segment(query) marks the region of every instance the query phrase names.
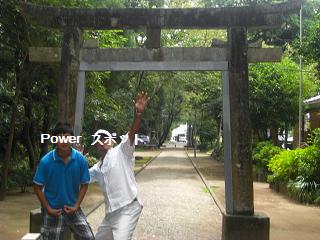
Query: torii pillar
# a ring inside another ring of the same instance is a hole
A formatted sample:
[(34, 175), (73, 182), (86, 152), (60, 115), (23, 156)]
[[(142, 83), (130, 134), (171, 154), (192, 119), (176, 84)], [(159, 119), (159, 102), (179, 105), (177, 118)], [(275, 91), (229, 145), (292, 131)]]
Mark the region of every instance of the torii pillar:
[(64, 27), (63, 44), (61, 53), (60, 74), (57, 87), (58, 91), (58, 121), (63, 122), (67, 122), (73, 126), (75, 119), (76, 96), (77, 86), (77, 79), (81, 76), (79, 75), (80, 59), (80, 50), (82, 42), (82, 34), (80, 29), (76, 27)]
[(269, 240), (269, 234), (270, 224), (269, 219), (264, 213), (254, 213), (253, 192), (252, 159), (251, 154), (251, 130), (249, 106), (249, 88), (247, 51), (248, 53), (247, 32), (246, 27), (228, 28), (228, 71), (223, 71), (223, 115), (224, 149), (225, 175), (225, 187), (226, 213), (223, 214), (223, 219), (222, 240)]

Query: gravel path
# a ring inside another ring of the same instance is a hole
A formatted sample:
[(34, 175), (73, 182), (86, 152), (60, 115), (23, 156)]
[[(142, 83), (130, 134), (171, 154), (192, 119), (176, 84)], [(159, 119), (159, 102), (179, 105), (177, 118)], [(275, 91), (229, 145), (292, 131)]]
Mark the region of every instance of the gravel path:
[[(136, 177), (138, 183), (139, 195), (145, 205), (133, 238), (135, 240), (148, 240), (152, 239), (159, 240), (175, 239), (180, 240), (216, 240), (221, 239), (221, 224), (222, 217), (219, 210), (215, 205), (209, 194), (204, 191), (204, 185), (186, 156), (184, 150), (165, 150), (144, 170)], [(103, 205), (88, 217), (88, 219), (94, 231), (94, 233), (102, 220), (104, 215), (104, 206)]]

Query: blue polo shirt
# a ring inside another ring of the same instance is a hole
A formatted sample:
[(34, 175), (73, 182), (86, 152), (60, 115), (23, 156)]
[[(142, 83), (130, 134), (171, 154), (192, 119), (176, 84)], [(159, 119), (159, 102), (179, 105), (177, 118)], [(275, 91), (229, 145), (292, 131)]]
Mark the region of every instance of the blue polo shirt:
[(69, 160), (66, 165), (54, 149), (49, 152), (41, 159), (36, 171), (33, 181), (35, 184), (42, 185), (45, 196), (51, 208), (56, 209), (63, 209), (64, 205), (73, 206), (76, 204), (78, 197), (80, 185), (89, 183), (90, 179), (88, 164), (86, 159), (81, 153), (76, 150), (72, 148), (72, 152)]

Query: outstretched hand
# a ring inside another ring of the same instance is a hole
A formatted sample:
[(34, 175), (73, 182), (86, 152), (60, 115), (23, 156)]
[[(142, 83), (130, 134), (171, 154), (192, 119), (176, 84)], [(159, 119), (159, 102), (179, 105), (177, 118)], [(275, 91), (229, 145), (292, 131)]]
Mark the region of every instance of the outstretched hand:
[(134, 142), (134, 138), (135, 134), (139, 132), (139, 130), (141, 122), (141, 115), (144, 111), (150, 100), (150, 98), (144, 91), (138, 93), (134, 101), (133, 101), (135, 105), (135, 116), (129, 132), (130, 145), (132, 146)]
[(143, 113), (150, 100), (150, 98), (147, 93), (146, 93), (142, 91), (143, 92), (139, 92), (134, 101), (135, 105), (135, 109), (136, 113), (140, 114)]

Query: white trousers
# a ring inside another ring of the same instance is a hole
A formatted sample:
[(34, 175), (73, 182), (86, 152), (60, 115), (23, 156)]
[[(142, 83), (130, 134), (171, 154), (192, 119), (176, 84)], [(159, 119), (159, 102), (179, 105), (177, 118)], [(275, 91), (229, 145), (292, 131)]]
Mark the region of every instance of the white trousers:
[(113, 212), (107, 214), (104, 218), (97, 231), (95, 238), (97, 240), (131, 240), (134, 231), (137, 224), (143, 207), (137, 200), (128, 205), (121, 208)]

